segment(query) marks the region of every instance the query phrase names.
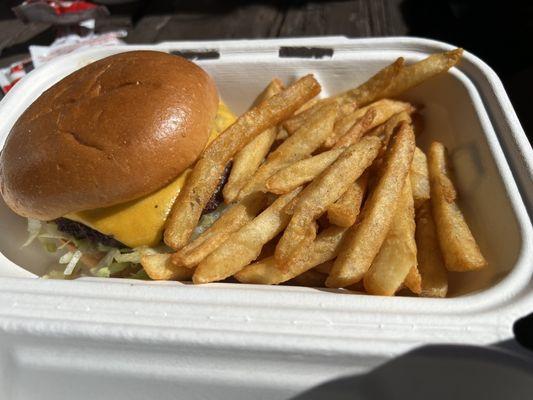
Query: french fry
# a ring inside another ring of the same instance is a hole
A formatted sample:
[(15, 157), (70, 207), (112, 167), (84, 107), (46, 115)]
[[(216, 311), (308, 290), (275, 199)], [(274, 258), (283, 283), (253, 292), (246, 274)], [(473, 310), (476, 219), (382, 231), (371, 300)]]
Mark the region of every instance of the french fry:
[(282, 125), (287, 134), (290, 135), (294, 133), (299, 129), (314, 115), (324, 106), (334, 103), (331, 99), (320, 99), (313, 105), (305, 110), (302, 110), (283, 122)]
[(378, 252), (385, 238), (393, 220), (397, 203), (412, 161), (415, 145), (415, 138), (411, 126), (402, 121), (396, 134), (392, 136), (396, 139), (389, 147), (388, 153), (384, 163), (380, 179), (365, 203), (360, 221), (350, 228), (342, 249), (326, 282), (327, 287), (346, 287), (359, 281), (367, 271)]
[[(284, 88), (283, 82), (278, 78), (273, 78), (261, 93), (256, 97), (251, 106), (254, 107), (258, 106), (263, 102), (268, 99), (281, 92)], [(305, 106), (309, 102), (307, 102), (301, 107)]]
[(320, 100), (316, 98), (313, 98), (307, 102), (295, 112), (295, 116), (298, 115), (314, 106), (320, 102)]
[[(223, 189), (223, 195), (226, 204), (232, 203), (236, 198), (239, 192), (248, 180), (255, 172), (269, 151), (273, 143), (277, 136), (278, 131), (277, 127), (271, 127), (257, 136), (234, 156), (231, 171), (226, 184)], [(277, 78), (272, 80), (256, 101), (257, 105), (263, 101), (279, 93), (283, 90), (283, 85)]]
[(360, 107), (364, 106), (372, 102), (385, 97), (383, 94), (391, 85), (396, 80), (402, 69), (404, 64), (404, 59), (400, 57), (391, 64), (381, 70), (365, 82), (356, 88), (339, 95), (347, 101), (353, 101)]
[[(233, 276), (241, 283), (256, 284), (264, 284), (269, 285), (284, 282), (283, 278), (284, 274), (278, 269), (276, 267), (274, 256), (269, 256), (246, 266), (240, 271)], [(291, 279), (289, 277), (285, 280)]]
[(414, 206), (409, 176), (407, 176), (400, 195), (392, 223), (386, 237), (370, 267), (364, 276), (364, 286), (367, 293), (376, 295), (393, 296), (401, 286), (412, 267), (416, 267), (417, 262), (416, 255)]
[(276, 267), (276, 263), (274, 257), (270, 257), (255, 263), (248, 265), (234, 276), (240, 283), (269, 284), (279, 284), (295, 277), (321, 264), (333, 259), (337, 254), (342, 240), (346, 232), (346, 228), (332, 226), (319, 233), (315, 241), (309, 247), (306, 251), (299, 252), (298, 257), (292, 260), (287, 271), (283, 271)]
[(312, 269), (305, 272), (293, 278), (286, 283), (297, 286), (312, 287), (316, 288), (323, 287), (327, 276), (327, 275), (324, 274)]
[(356, 122), (364, 116), (371, 108), (376, 112), (371, 122), (365, 129), (369, 130), (384, 123), (395, 114), (403, 112), (411, 113), (415, 110), (410, 103), (388, 99), (384, 99), (375, 102), (365, 107), (358, 109), (342, 118), (336, 121), (332, 134), (327, 139), (323, 146), (328, 148), (334, 146), (337, 141), (345, 135)]
[(244, 199), (240, 202), (232, 206), (226, 211), (222, 215), (215, 223), (193, 241), (176, 253), (172, 255), (172, 263), (177, 266), (182, 266), (191, 268), (197, 265), (224, 242), (228, 238), (230, 234), (239, 229), (253, 219), (266, 204), (266, 197), (261, 193), (256, 193)]
[[(338, 105), (354, 104), (358, 107), (364, 106), (376, 100), (383, 98), (384, 91), (391, 85), (402, 69), (404, 62), (404, 58), (398, 58), (396, 61), (381, 70), (365, 82), (356, 88), (345, 92), (337, 96), (330, 98), (321, 100), (313, 107), (309, 109), (304, 113), (298, 114), (284, 122), (285, 129), (290, 133), (296, 131), (305, 121), (309, 117), (318, 110), (320, 106), (334, 101), (340, 104)], [(350, 110), (345, 110), (346, 115), (350, 113)]]
[(415, 209), (417, 209), (430, 198), (430, 190), (427, 160), (426, 156), (420, 148), (416, 147), (415, 150), (410, 172), (410, 173)]
[(353, 225), (357, 219), (366, 189), (368, 181), (368, 173), (364, 173), (357, 181), (351, 185), (341, 197), (327, 208), (327, 217), (331, 224), (344, 227), (349, 227)]
[(278, 127), (277, 136), (276, 134), (275, 142), (279, 141), (283, 141), (287, 139), (288, 137), (289, 136), (287, 131), (283, 128), (279, 126)]
[(339, 106), (339, 117), (341, 118), (355, 111), (357, 107), (356, 103), (344, 99), (340, 97), (329, 97), (331, 98), (320, 99), (312, 106), (295, 115), (283, 123), (283, 127), (289, 135), (295, 132), (308, 121), (307, 120), (311, 118), (325, 106), (335, 104)]
[(326, 170), (303, 190), (296, 203), (294, 213), (287, 227), (276, 248), (275, 258), (280, 268), (284, 268), (290, 260), (293, 253), (301, 246), (307, 244), (303, 239), (308, 237), (309, 225), (323, 213), (327, 210), (328, 206), (338, 200), (353, 182), (360, 177), (369, 166), (377, 155), (381, 142), (376, 137), (367, 137), (350, 147)]
[(456, 202), (457, 194), (451, 179), (445, 146), (438, 142), (433, 142), (430, 147), (428, 155), (428, 161), (430, 184), (432, 211), (441, 248), (446, 268), (450, 271), (466, 271), (479, 269), (487, 266), (487, 262), (483, 256), (476, 241), (471, 232), (465, 219)]
[(283, 128), (287, 133), (288, 135), (292, 135), (294, 133), (304, 125), (310, 119), (325, 106), (330, 106), (334, 104), (339, 105), (339, 102), (331, 98), (317, 100), (313, 105), (305, 109), (300, 110), (293, 116), (282, 123)]
[(205, 206), (214, 192), (226, 165), (235, 154), (255, 137), (265, 130), (276, 125), (290, 115), (307, 101), (318, 94), (320, 86), (311, 74), (296, 82), (288, 88), (245, 113), (233, 124), (216, 138), (205, 150), (194, 167), (172, 208), (164, 234), (165, 243), (175, 249), (180, 249), (187, 244)]
[(429, 297), (446, 297), (448, 289), (448, 282), (447, 273), (442, 256), (438, 241), (435, 224), (431, 212), (431, 205), (428, 200), (419, 207), (416, 213), (416, 236), (418, 267), (421, 277), (421, 295)]
[[(336, 148), (340, 148), (349, 146), (355, 143), (368, 131), (377, 115), (376, 109), (370, 107), (363, 116), (354, 123), (344, 136), (340, 137), (333, 145), (332, 147)], [(326, 147), (328, 144), (326, 140)]]
[(193, 269), (174, 265), (171, 261), (171, 254), (157, 253), (159, 254), (146, 254), (141, 257), (141, 264), (149, 277), (154, 280), (175, 280), (186, 281), (190, 280), (195, 270)]
[(434, 54), (416, 63), (403, 67), (395, 77), (393, 81), (389, 87), (381, 93), (381, 97), (395, 97), (401, 94), (408, 89), (416, 86), (434, 76), (447, 71), (458, 63), (462, 56), (463, 49), (459, 48), (450, 51)]
[(384, 123), (376, 127), (367, 133), (367, 136), (374, 136), (380, 138), (382, 142), (382, 146), (378, 155), (378, 159), (381, 159), (385, 154), (391, 137), (396, 128), (401, 122), (405, 122), (411, 125), (412, 120), (408, 112), (400, 112), (402, 113), (395, 114)]
[(404, 284), (411, 292), (415, 294), (420, 295), (422, 291), (422, 280), (421, 275), (417, 266), (413, 266), (409, 271), (405, 279)]
[(326, 275), (330, 275), (329, 274), (333, 265), (333, 263), (331, 260), (320, 264), (315, 267), (314, 266), (314, 270)]
[(377, 126), (371, 130), (366, 134), (369, 136), (374, 136), (379, 137), (387, 145), (395, 127), (405, 120), (408, 124), (412, 124), (412, 118), (408, 112), (404, 111), (396, 114), (392, 116), (386, 121), (382, 124)]
[(198, 284), (222, 280), (233, 275), (258, 257), (264, 244), (272, 239), (285, 228), (290, 218), (291, 217), (284, 212), (284, 208), (300, 193), (301, 189), (296, 189), (292, 192), (282, 196), (277, 199), (265, 210), (250, 222), (237, 231), (231, 234), (226, 241), (198, 265), (193, 276), (193, 282)]
[(326, 137), (330, 135), (337, 112), (338, 108), (336, 104), (332, 104), (322, 108), (311, 119), (296, 132), (285, 140), (277, 149), (270, 153), (266, 160), (259, 168), (240, 192), (237, 199), (239, 200), (252, 193), (256, 192), (266, 191), (266, 181), (275, 173), (281, 169), (293, 163), (309, 156), (322, 145)]
[(266, 187), (269, 192), (280, 194), (288, 193), (295, 188), (313, 180), (332, 164), (343, 153), (345, 148), (328, 150), (312, 157), (298, 161), (278, 171), (267, 180)]

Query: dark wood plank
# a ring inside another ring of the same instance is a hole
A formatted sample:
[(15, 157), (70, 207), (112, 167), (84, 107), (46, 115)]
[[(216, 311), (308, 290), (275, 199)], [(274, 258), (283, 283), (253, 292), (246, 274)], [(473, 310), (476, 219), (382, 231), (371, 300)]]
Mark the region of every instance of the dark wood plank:
[(224, 38), (248, 38), (338, 35), (357, 37), (395, 35), (404, 35), (407, 31), (399, 7), (400, 0), (353, 0), (344, 1), (303, 2), (299, 1), (269, 2), (225, 2), (223, 6), (212, 1), (202, 1), (197, 8), (190, 2), (185, 2), (173, 9), (172, 14), (164, 15), (145, 15), (130, 34), (128, 41), (132, 43), (147, 43), (168, 40), (184, 40)]
[(361, 37), (395, 35), (405, 35), (407, 30), (398, 7), (399, 0), (378, 0), (372, 1), (357, 0), (353, 1), (337, 1), (333, 2), (307, 3), (301, 7), (293, 7), (288, 10), (279, 36), (303, 36), (326, 35), (343, 35), (351, 37)]
[(278, 28), (283, 19), (282, 11), (278, 7), (267, 4), (251, 4), (241, 7), (229, 8), (220, 13), (191, 10), (163, 17), (159, 16), (146, 16), (141, 19), (128, 37), (129, 43), (145, 43), (169, 40), (229, 39), (234, 38), (256, 38), (277, 36)]

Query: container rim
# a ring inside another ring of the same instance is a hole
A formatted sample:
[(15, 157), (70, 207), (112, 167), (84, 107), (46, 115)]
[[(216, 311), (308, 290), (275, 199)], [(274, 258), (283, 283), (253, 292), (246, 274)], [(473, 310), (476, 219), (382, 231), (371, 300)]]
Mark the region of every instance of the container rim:
[[(533, 230), (524, 201), (528, 203), (533, 202), (532, 189), (523, 186), (533, 177), (533, 152), (500, 81), (492, 69), (471, 53), (465, 52), (461, 66), (452, 72), (465, 86), (471, 95), (482, 125), (493, 157), (502, 176), (513, 210), (517, 216), (522, 238), (521, 250), (514, 268), (496, 285), (480, 292), (448, 299), (370, 297), (354, 303), (351, 296), (335, 296), (334, 301), (327, 291), (318, 292), (314, 289), (298, 288), (269, 290), (272, 294), (270, 305), (281, 304), (295, 310), (300, 310), (303, 298), (319, 302), (321, 309), (333, 312), (367, 313), (375, 309), (387, 310), (384, 314), (406, 313), (405, 308), (416, 306), (415, 315), (444, 314), (484, 312), (489, 313), (500, 307), (507, 307), (513, 300), (520, 299), (523, 310), (526, 299), (529, 306), (533, 303), (532, 296), (524, 296), (525, 289), (530, 286), (533, 269)], [(156, 45), (130, 46), (118, 46), (106, 49), (111, 52), (140, 49), (152, 49), (166, 51), (177, 49), (218, 48), (221, 57), (230, 56), (251, 57), (278, 51), (280, 45), (324, 47), (329, 46), (339, 53), (363, 50), (387, 50), (426, 53), (451, 49), (455, 47), (439, 41), (418, 38), (398, 37), (359, 39), (350, 39), (343, 37), (213, 41), (164, 42)], [(183, 304), (201, 304), (200, 294), (193, 297), (188, 289), (179, 294), (170, 292), (177, 285), (147, 282), (137, 286), (139, 291), (125, 295), (124, 290), (115, 291), (117, 285), (131, 286), (130, 280), (95, 280), (90, 278), (67, 282), (35, 280), (16, 278), (0, 278), (0, 290), (5, 294), (48, 296), (54, 294), (76, 298), (80, 300), (93, 298), (95, 283), (110, 299), (128, 302), (143, 300), (148, 295), (156, 301), (167, 302), (170, 296)], [(1, 102), (0, 110), (16, 97), (23, 96), (39, 74), (46, 74), (48, 68), (59, 68), (70, 61), (101, 52), (103, 49), (91, 49), (64, 56), (34, 71), (20, 82)], [(491, 108), (487, 103), (489, 88), (493, 92), (491, 100), (500, 107), (505, 117), (504, 122), (513, 139), (512, 143), (502, 143), (502, 139), (496, 132), (491, 121)], [(200, 289), (198, 293), (210, 290), (216, 295), (227, 293), (226, 306), (242, 307), (241, 296), (235, 293), (229, 294), (224, 284), (211, 284)], [(239, 285), (246, 297), (251, 300), (248, 307), (262, 307), (251, 294), (266, 289), (252, 285)], [(0, 301), (0, 316), (8, 314), (16, 317), (17, 312), (11, 313), (2, 306), (9, 307), (4, 301)], [(511, 169), (506, 158), (514, 154), (521, 155)], [(290, 293), (298, 292), (298, 301), (290, 301)], [(0, 262), (16, 265), (0, 254)], [(57, 317), (62, 313), (55, 307), (49, 310)], [(471, 79), (473, 73), (481, 75), (483, 79)], [(489, 86), (482, 91), (479, 86), (485, 82)], [(153, 292), (156, 286), (159, 296)]]

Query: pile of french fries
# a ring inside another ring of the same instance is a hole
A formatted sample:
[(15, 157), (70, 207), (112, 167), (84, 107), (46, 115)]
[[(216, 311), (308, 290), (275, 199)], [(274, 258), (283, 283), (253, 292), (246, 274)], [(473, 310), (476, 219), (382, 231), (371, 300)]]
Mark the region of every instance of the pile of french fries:
[[(487, 264), (456, 202), (457, 194), (453, 184), (444, 146), (436, 141), (432, 143), (426, 154), (415, 144), (414, 105), (395, 99), (404, 91), (454, 66), (461, 59), (462, 49), (432, 55), (419, 62), (407, 66), (401, 57), (358, 87), (333, 97), (317, 100), (321, 87), (312, 75), (307, 75), (285, 88), (277, 78), (273, 80), (250, 109), (209, 145), (197, 162), (173, 207), (164, 234), (165, 243), (176, 251), (171, 254), (145, 254), (141, 263), (150, 277), (157, 280), (191, 280), (198, 284), (230, 279), (249, 284), (291, 284), (315, 287), (344, 288), (376, 295), (393, 295), (404, 289), (421, 296), (445, 297), (448, 290), (447, 271), (468, 271), (484, 268)], [(229, 161), (234, 164), (223, 193), (227, 209), (214, 224), (192, 241), (191, 236)]]

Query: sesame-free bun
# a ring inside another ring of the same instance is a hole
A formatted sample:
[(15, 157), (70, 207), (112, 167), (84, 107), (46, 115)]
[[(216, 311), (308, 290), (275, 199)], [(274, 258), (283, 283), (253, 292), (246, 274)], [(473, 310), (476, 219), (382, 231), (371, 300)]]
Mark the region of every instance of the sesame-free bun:
[(50, 220), (72, 212), (109, 206), (135, 199), (159, 189), (171, 181), (194, 162), (205, 147), (218, 107), (218, 94), (213, 80), (197, 65), (181, 57), (153, 51), (132, 51), (107, 57), (86, 66), (64, 78), (42, 94), (21, 116), (10, 131), (0, 157), (0, 191), (7, 205), (19, 215), (44, 220)]

